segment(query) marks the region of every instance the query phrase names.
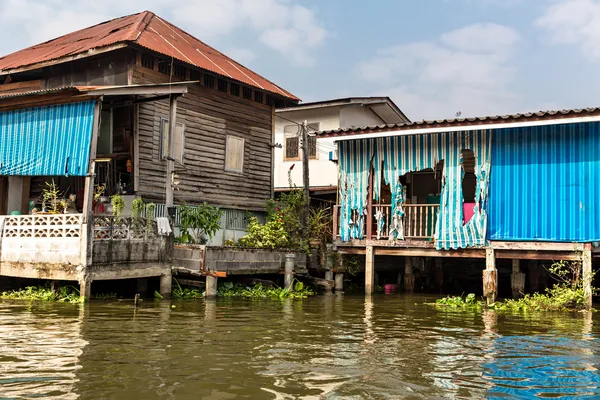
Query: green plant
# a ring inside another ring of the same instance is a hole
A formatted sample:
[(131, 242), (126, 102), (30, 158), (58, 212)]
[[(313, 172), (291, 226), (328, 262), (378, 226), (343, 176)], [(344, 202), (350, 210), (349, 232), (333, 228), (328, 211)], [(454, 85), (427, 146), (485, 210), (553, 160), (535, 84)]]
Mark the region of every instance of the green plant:
[(123, 197), (123, 196), (116, 194), (111, 196), (112, 214), (117, 220), (119, 220), (123, 211), (124, 211), (125, 205), (125, 201)]
[(104, 194), (106, 187), (106, 185), (96, 185), (94, 189), (94, 193), (93, 198), (94, 202), (95, 202), (99, 201), (100, 197)]
[(198, 299), (204, 297), (204, 293), (198, 289), (182, 288), (178, 281), (175, 278), (174, 280), (176, 284), (178, 286), (172, 289), (172, 297), (175, 299)]
[(302, 282), (295, 281), (293, 286), (295, 290), (292, 290), (275, 286), (273, 287), (266, 287), (261, 284), (259, 284), (252, 286), (248, 286), (241, 284), (235, 284), (232, 282), (226, 282), (218, 287), (217, 295), (221, 297), (233, 297), (256, 298), (263, 298), (282, 299), (287, 298), (298, 299), (302, 299), (315, 294), (313, 290), (307, 287), (306, 288)]
[[(191, 242), (196, 243), (206, 243), (205, 234), (210, 239), (214, 236), (219, 229), (223, 213), (218, 207), (210, 206), (205, 201), (202, 205), (194, 207), (184, 205), (180, 207), (181, 229), (181, 243), (187, 243)], [(191, 230), (192, 235), (189, 234)]]
[(142, 217), (145, 209), (145, 205), (141, 197), (136, 197), (132, 202), (132, 226), (135, 231), (140, 231), (142, 223)]
[(5, 291), (0, 294), (0, 299), (11, 299), (35, 301), (51, 301), (75, 303), (80, 303), (84, 300), (80, 295), (79, 291), (74, 286), (62, 286), (56, 291), (47, 286), (31, 286), (23, 289), (11, 291)]
[(146, 230), (150, 233), (153, 229), (153, 221), (155, 220), (156, 206), (154, 203), (149, 203), (147, 204), (146, 205)]
[(444, 306), (456, 308), (482, 308), (482, 303), (476, 300), (475, 294), (470, 293), (466, 297), (458, 296), (448, 296), (441, 299), (436, 300), (436, 305), (440, 306)]
[(270, 219), (263, 225), (258, 222), (257, 218), (253, 217), (250, 221), (248, 228), (247, 234), (239, 240), (240, 245), (244, 247), (259, 248), (267, 248), (271, 249), (291, 247), (290, 237), (284, 226), (282, 219)]
[(50, 183), (45, 181), (45, 186), (42, 192), (42, 209), (46, 210), (47, 203), (49, 203), (48, 213), (55, 214), (59, 213), (60, 203), (58, 199), (62, 194), (58, 186), (53, 179)]

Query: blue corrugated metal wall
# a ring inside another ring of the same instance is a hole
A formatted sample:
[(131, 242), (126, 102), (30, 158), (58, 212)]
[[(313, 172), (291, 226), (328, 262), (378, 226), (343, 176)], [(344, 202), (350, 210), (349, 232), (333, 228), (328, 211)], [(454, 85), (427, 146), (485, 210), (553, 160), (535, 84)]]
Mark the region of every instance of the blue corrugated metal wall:
[(492, 148), (492, 164), (488, 212), (489, 216), (488, 239), (495, 240), (588, 242), (600, 241), (600, 124), (596, 123), (572, 124), (495, 130)]
[(43, 176), (75, 175), (82, 176), (87, 174), (89, 161), (90, 147), (94, 118), (94, 101), (40, 107), (4, 112), (0, 112), (0, 175)]

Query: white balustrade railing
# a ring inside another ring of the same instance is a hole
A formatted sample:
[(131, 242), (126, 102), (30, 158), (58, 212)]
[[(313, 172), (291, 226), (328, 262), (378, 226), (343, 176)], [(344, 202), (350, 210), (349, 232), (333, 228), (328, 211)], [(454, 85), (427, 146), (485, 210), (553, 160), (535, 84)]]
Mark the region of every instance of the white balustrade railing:
[(83, 221), (83, 214), (35, 214), (33, 215), (13, 215), (0, 217), (3, 219), (3, 224), (0, 224), (2, 237), (7, 238), (77, 238), (81, 237), (81, 233)]

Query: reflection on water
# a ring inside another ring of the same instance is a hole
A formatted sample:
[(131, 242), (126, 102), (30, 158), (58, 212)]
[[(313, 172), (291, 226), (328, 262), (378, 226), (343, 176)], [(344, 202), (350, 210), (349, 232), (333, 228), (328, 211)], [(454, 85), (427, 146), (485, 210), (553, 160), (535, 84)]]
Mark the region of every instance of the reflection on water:
[(445, 398), (530, 398), (534, 397), (599, 398), (600, 392), (598, 317), (591, 314), (542, 314), (525, 316), (500, 314), (488, 310), (482, 313), (441, 311), (422, 305), (426, 298), (395, 295), (370, 297), (326, 296), (299, 301), (222, 300), (185, 302), (146, 302), (137, 310), (128, 302), (94, 302), (84, 307), (56, 304), (0, 303), (0, 398), (41, 397), (92, 399), (168, 399), (172, 398), (235, 399), (346, 398), (350, 399)]

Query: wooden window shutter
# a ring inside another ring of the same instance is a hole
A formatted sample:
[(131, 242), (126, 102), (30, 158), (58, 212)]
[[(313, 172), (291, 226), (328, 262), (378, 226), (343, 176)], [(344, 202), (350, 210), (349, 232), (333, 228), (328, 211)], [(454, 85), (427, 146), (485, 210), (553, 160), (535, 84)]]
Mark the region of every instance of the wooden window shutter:
[(245, 139), (234, 136), (227, 135), (226, 144), (226, 151), (225, 170), (229, 171), (238, 172), (243, 172), (244, 154)]
[(184, 151), (185, 143), (185, 125), (180, 123), (176, 123), (176, 129), (174, 137), (173, 150), (173, 157), (178, 163), (183, 164)]
[(288, 125), (284, 127), (285, 145), (285, 160), (298, 160), (300, 155), (299, 150), (300, 146), (300, 142), (298, 134), (299, 130), (297, 125)]

